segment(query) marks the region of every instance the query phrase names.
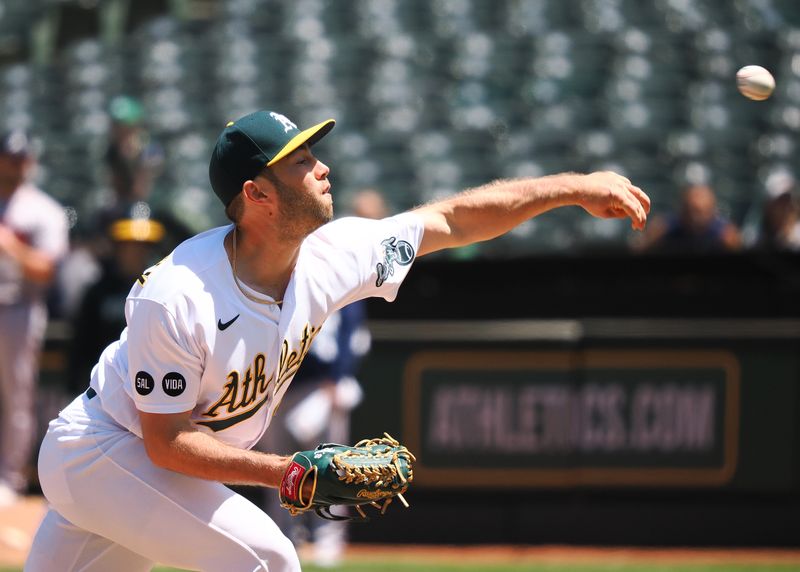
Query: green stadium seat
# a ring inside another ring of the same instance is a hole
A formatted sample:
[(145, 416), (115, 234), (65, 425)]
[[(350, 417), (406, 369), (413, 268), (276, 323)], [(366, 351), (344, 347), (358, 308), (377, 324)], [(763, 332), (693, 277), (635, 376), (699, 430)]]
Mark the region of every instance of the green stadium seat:
[[(302, 124), (337, 117), (337, 137), (318, 149), (333, 166), (332, 178), (343, 196), (362, 186), (379, 186), (399, 208), (499, 176), (539, 175), (566, 170), (620, 169), (649, 190), (659, 208), (670, 208), (682, 183), (691, 178), (710, 177), (726, 210), (736, 219), (752, 205), (752, 188), (762, 185), (765, 171), (800, 160), (796, 138), (800, 125), (800, 4), (794, 0), (728, 1), (640, 0), (301, 0), (230, 0), (218, 3), (215, 19), (159, 17), (136, 28), (117, 46), (93, 37), (63, 48), (51, 65), (0, 64), (0, 111), (3, 125), (31, 128), (48, 143), (42, 172), (58, 196), (82, 210), (94, 209), (105, 193), (100, 153), (109, 127), (107, 108), (110, 98), (123, 92), (141, 98), (149, 130), (166, 146), (168, 164), (160, 185), (173, 188), (164, 198), (187, 204), (207, 182), (207, 154), (220, 127), (230, 119), (266, 106), (284, 110)], [(569, 209), (510, 236), (501, 254), (551, 251), (590, 243), (625, 248), (626, 226), (579, 219)], [(754, 104), (737, 93), (732, 75), (742, 64), (770, 61), (779, 85), (771, 100)], [(6, 0), (0, 10), (0, 50), (6, 36), (20, 42), (41, 11), (58, 0)], [(468, 253), (501, 255), (493, 246)]]

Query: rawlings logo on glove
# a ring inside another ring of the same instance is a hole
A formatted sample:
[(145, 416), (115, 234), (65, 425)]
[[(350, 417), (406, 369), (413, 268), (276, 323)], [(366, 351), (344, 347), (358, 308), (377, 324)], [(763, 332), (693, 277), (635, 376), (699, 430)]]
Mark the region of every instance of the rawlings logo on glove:
[(280, 492), (281, 496), (296, 501), (300, 500), (299, 497), (299, 493), (301, 489), (301, 480), (306, 471), (304, 467), (295, 462), (292, 462), (287, 470), (281, 483)]
[[(368, 504), (380, 510), (382, 515), (395, 497), (408, 507), (403, 495), (413, 479), (412, 463), (416, 458), (387, 433), (383, 438), (362, 440), (352, 447), (334, 444), (321, 444), (315, 450), (298, 452), (293, 455), (290, 465), (284, 475), (279, 489), (281, 505), (294, 515), (313, 509), (321, 517), (333, 520), (348, 520), (351, 518), (330, 513), (330, 507), (336, 505), (354, 506), (363, 520), (368, 518), (361, 506)], [(311, 497), (304, 501), (302, 492), (307, 479), (311, 479)]]

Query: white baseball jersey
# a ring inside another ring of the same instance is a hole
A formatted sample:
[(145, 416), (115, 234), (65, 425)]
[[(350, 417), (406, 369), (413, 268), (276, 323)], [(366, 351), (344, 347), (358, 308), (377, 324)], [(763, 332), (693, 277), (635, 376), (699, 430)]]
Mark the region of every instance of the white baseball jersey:
[(412, 212), (382, 220), (347, 218), (328, 223), (309, 236), (303, 243), (281, 306), (255, 303), (240, 293), (222, 242), (233, 226), (215, 228), (184, 242), (163, 261), (147, 270), (133, 287), (126, 302), (127, 329), (103, 353), (92, 375), (91, 386), (98, 394), (104, 410), (120, 424), (137, 435), (142, 436), (137, 410), (154, 413), (192, 412), (191, 419), (198, 428), (235, 447), (250, 448), (259, 440), (327, 316), (352, 301), (375, 295), (392, 302), (413, 261), (423, 235), (423, 221)]
[[(36, 249), (46, 253), (56, 260), (61, 258), (66, 254), (68, 247), (68, 229), (67, 218), (61, 205), (55, 200), (32, 184), (26, 183), (15, 190), (8, 201), (0, 201), (0, 223), (11, 228), (22, 241)], [(0, 254), (0, 304), (14, 304), (41, 300), (45, 292), (45, 288), (25, 280), (19, 265), (8, 257)]]

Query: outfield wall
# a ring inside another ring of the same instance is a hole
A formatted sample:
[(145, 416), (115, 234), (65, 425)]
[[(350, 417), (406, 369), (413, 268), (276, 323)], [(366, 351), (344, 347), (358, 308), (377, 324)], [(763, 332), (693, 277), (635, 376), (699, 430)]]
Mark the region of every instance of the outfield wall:
[(354, 434), (363, 435), (386, 430), (405, 441), (418, 458), (411, 510), (392, 515), (392, 523), (353, 529), (357, 539), (369, 540), (390, 533), (414, 542), (573, 542), (643, 544), (800, 545), (800, 287), (798, 258), (747, 255), (700, 259), (654, 258), (541, 259), (486, 263), (423, 262), (413, 270), (396, 303), (370, 303), (374, 347), (362, 370), (367, 398), (354, 417)]

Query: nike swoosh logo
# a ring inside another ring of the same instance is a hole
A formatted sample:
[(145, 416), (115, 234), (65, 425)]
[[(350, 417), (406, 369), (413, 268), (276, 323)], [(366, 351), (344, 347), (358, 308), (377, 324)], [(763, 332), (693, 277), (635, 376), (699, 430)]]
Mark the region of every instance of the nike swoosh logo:
[(228, 321), (223, 323), (220, 318), (219, 320), (218, 318), (218, 327), (220, 331), (224, 331), (226, 329), (231, 325), (238, 319), (239, 315), (238, 313), (235, 317)]

